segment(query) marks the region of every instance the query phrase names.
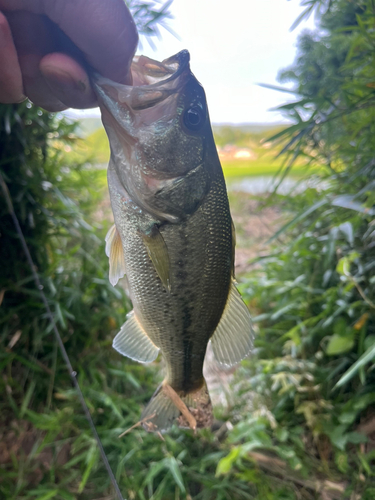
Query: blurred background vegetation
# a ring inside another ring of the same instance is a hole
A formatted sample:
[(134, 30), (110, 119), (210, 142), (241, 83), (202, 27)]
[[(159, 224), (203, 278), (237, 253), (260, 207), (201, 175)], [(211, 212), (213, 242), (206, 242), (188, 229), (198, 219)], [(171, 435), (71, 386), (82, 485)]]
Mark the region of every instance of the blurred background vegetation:
[[(375, 3), (371, 0), (304, 0), (305, 14), (317, 14), (317, 30), (301, 35), (296, 63), (280, 74), (280, 83), (289, 83), (294, 101), (281, 107), (293, 125), (271, 131), (260, 128), (215, 128), (215, 134), (223, 159), (238, 236), (238, 276), (241, 291), (253, 314), (256, 331), (254, 354), (235, 371), (211, 378), (213, 396), (217, 399), (215, 427), (194, 434), (176, 429), (162, 439), (138, 429), (119, 439), (119, 434), (137, 421), (143, 405), (149, 400), (162, 369), (157, 362), (148, 367), (120, 357), (111, 347), (112, 338), (123, 322), (130, 305), (121, 287), (113, 288), (108, 281), (108, 263), (104, 253), (104, 236), (111, 223), (105, 183), (105, 171), (96, 165), (106, 161), (91, 144), (90, 134), (101, 133), (44, 111), (27, 102), (17, 105), (0, 105), (0, 171), (10, 191), (12, 200), (51, 308), (124, 497), (130, 499), (329, 499), (372, 500), (375, 496), (375, 189)], [(114, 499), (110, 483), (59, 351), (2, 195), (0, 199), (0, 392), (0, 499), (73, 500)], [(130, 2), (140, 31), (149, 36), (156, 34), (158, 23), (168, 17), (168, 4), (157, 13), (150, 5)], [(268, 194), (254, 195), (245, 186), (249, 175), (277, 174)], [(292, 178), (288, 194), (280, 188)], [(259, 232), (259, 219), (266, 230)]]

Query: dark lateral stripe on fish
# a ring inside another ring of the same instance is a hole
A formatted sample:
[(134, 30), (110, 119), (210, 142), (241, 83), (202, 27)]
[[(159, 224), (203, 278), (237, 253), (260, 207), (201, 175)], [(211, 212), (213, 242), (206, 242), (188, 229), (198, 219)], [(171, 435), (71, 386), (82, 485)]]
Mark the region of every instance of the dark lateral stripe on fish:
[(192, 362), (192, 343), (189, 337), (190, 337), (189, 328), (192, 322), (191, 319), (190, 306), (186, 305), (183, 310), (183, 330), (182, 334), (183, 338), (184, 353), (183, 364), (183, 382), (184, 390), (186, 389), (188, 392), (189, 380), (191, 378)]

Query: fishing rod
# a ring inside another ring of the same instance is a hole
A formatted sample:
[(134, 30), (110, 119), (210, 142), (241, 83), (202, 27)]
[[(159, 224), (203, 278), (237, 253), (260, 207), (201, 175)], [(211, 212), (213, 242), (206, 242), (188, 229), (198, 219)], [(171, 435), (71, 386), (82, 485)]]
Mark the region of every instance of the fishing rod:
[(122, 495), (119, 487), (108, 460), (107, 456), (104, 449), (84, 397), (77, 378), (77, 373), (73, 368), (61, 337), (55, 322), (45, 294), (34, 263), (31, 256), (30, 252), (14, 209), (9, 190), (0, 172), (0, 182), (9, 213), (11, 216), (21, 243), (24, 252), (31, 270), (36, 287), (39, 292), (44, 305), (58, 344), (62, 356), (77, 393), (84, 413), (98, 446), (101, 456), (103, 462), (110, 478), (113, 487), (119, 500), (125, 500)]

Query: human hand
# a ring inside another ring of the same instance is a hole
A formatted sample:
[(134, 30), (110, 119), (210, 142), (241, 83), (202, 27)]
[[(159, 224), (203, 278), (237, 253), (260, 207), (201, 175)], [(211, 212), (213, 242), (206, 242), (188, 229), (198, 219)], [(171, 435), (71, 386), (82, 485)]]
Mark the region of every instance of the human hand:
[(138, 36), (134, 22), (123, 0), (0, 0), (0, 103), (10, 103), (21, 102), (26, 96), (33, 102), (49, 111), (59, 111), (69, 107), (80, 108), (89, 108), (97, 105), (95, 96), (90, 84), (86, 68), (89, 66), (102, 75), (120, 83), (131, 84), (130, 65), (137, 46)]

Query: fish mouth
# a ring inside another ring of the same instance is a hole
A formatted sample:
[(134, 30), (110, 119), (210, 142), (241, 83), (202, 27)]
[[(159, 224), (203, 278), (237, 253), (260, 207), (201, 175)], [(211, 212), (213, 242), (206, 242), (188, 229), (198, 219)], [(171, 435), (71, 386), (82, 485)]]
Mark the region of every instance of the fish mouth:
[(182, 131), (182, 116), (185, 110), (186, 91), (191, 87), (190, 82), (196, 81), (190, 70), (189, 62), (190, 56), (188, 51), (184, 50), (160, 62), (141, 55), (134, 59), (131, 68), (133, 85), (123, 85), (95, 74), (92, 79), (93, 86), (97, 95), (103, 122), (109, 139), (111, 152), (110, 171), (116, 170), (117, 181), (113, 183), (121, 185), (132, 200), (143, 210), (162, 220), (173, 222), (179, 220), (181, 210), (179, 206), (185, 198), (181, 195), (174, 203), (164, 197), (164, 193), (170, 194), (172, 185), (178, 192), (179, 182), (187, 176), (193, 164), (200, 165), (202, 161), (200, 149), (201, 138), (190, 136)]
[(145, 56), (136, 56), (133, 60), (131, 67), (131, 71), (133, 80), (133, 87), (146, 86), (152, 86), (156, 87), (161, 83), (167, 85), (177, 80), (186, 69), (189, 69), (190, 55), (187, 50), (183, 50), (178, 53), (160, 62), (149, 58)]
[(137, 140), (137, 130), (144, 125), (150, 125), (159, 121), (168, 122), (176, 116), (177, 98), (191, 73), (189, 64), (190, 56), (188, 50), (184, 50), (160, 62), (144, 56), (134, 57), (131, 67), (133, 85), (122, 85), (94, 73), (92, 80), (94, 89), (97, 95), (103, 118), (103, 123), (113, 128), (118, 132), (122, 129), (121, 134), (124, 139), (124, 131), (128, 137), (128, 141)]

